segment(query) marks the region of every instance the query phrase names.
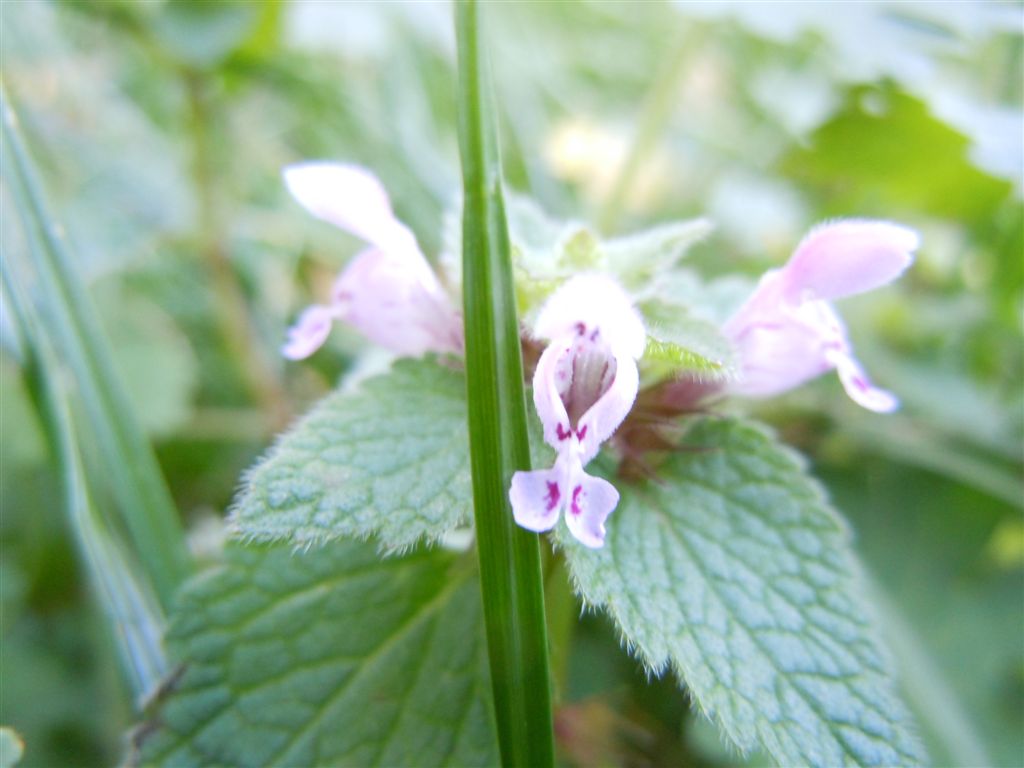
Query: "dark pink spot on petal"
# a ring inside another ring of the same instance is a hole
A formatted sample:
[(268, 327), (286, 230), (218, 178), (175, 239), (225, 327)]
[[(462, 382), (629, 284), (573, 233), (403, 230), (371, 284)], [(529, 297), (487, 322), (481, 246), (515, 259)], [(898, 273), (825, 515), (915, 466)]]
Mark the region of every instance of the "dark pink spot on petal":
[(589, 337), (590, 341), (596, 341), (598, 337), (599, 333), (599, 329), (595, 327), (595, 330), (591, 333)]
[(577, 438), (582, 441), (585, 437), (588, 429), (588, 425), (584, 425), (576, 431)]
[(563, 427), (561, 423), (556, 424), (556, 435), (559, 441), (568, 439), (572, 434), (571, 428), (567, 429)]
[(546, 504), (546, 510), (549, 512), (557, 506), (560, 500), (560, 492), (557, 482), (547, 481), (547, 493), (545, 498)]
[(582, 336), (586, 334), (587, 329), (585, 324), (579, 321), (575, 326), (578, 335)]
[(570, 508), (571, 513), (576, 516), (582, 515), (582, 510), (580, 504), (580, 497), (582, 493), (582, 485), (577, 485), (573, 491)]

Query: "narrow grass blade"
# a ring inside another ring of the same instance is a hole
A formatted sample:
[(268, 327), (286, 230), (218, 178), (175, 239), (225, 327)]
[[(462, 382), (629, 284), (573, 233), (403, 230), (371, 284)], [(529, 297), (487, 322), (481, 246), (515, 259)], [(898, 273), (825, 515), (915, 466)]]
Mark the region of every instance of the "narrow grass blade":
[(97, 601), (107, 620), (107, 628), (113, 639), (123, 671), (139, 704), (156, 689), (168, 670), (162, 642), (164, 618), (147, 583), (112, 534), (91, 500), (62, 372), (53, 350), (39, 332), (39, 326), (20, 286), (15, 283), (8, 260), (1, 260), (0, 265), (4, 299), (21, 337), (22, 370), (43, 424), (63, 481), (66, 514)]
[(135, 547), (165, 611), (170, 605), (176, 588), (192, 570), (180, 520), (152, 450), (140, 428), (118, 380), (102, 331), (52, 218), (45, 205), (30, 158), (20, 136), (16, 116), (4, 90), (0, 87), (3, 147), (3, 178), (24, 223), (25, 237), (33, 260), (36, 295), (45, 332), (60, 359), (68, 365), (83, 401), (102, 462)]
[(455, 10), (459, 81), (459, 129), (464, 189), (463, 234), (463, 273), (468, 407), (474, 507), (491, 672), (502, 759), (505, 766), (553, 766), (553, 742), (546, 630), (538, 536), (515, 526), (507, 494), (513, 471), (530, 468), (519, 327), (516, 315), (508, 234), (502, 194), (500, 163), (486, 70), (480, 43), (477, 2), (471, 0), (458, 1)]

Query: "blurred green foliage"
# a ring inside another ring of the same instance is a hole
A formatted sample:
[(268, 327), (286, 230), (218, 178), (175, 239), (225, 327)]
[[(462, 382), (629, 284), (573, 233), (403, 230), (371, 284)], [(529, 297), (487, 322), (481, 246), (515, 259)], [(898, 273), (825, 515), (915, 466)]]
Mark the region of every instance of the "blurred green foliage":
[[(718, 228), (689, 258), (709, 275), (750, 274), (781, 262), (812, 223), (834, 216), (891, 217), (921, 230), (924, 244), (916, 266), (897, 286), (843, 305), (859, 355), (880, 385), (899, 392), (905, 407), (897, 417), (866, 416), (845, 401), (835, 381), (822, 380), (756, 410), (811, 457), (858, 536), (860, 554), (900, 625), (894, 644), (912, 704), (942, 694), (920, 718), (936, 764), (963, 763), (972, 755), (998, 765), (1018, 764), (1024, 751), (1024, 543), (1022, 467), (1024, 448), (1024, 209), (1022, 205), (1022, 7), (1019, 3), (831, 4), (790, 4), (769, 14), (756, 3), (494, 3), (488, 11), (509, 184), (558, 216), (614, 225), (602, 235), (619, 235), (658, 222), (706, 215)], [(458, 182), (450, 8), (446, 4), (137, 2), (0, 3), (4, 81), (17, 103), (50, 193), (114, 346), (117, 364), (201, 555), (217, 557), (217, 526), (241, 473), (281, 427), (334, 384), (363, 348), (356, 336), (340, 334), (309, 364), (286, 366), (275, 353), (296, 310), (326, 293), (335, 271), (355, 252), (357, 242), (309, 218), (286, 198), (278, 173), (287, 162), (318, 157), (358, 161), (377, 171), (429, 257), (442, 257), (445, 213), (455, 206)], [(6, 312), (0, 325), (3, 442), (0, 475), (1, 720), (25, 739), (24, 766), (97, 765), (116, 761), (132, 714), (61, 517), (56, 475), (21, 381), (18, 351)], [(739, 759), (721, 750), (665, 682), (649, 686), (602, 620), (588, 618), (574, 631), (558, 721), (566, 764), (729, 764)], [(6, 191), (0, 199), (3, 253), (24, 249)], [(937, 688), (923, 688), (914, 660), (937, 675)]]

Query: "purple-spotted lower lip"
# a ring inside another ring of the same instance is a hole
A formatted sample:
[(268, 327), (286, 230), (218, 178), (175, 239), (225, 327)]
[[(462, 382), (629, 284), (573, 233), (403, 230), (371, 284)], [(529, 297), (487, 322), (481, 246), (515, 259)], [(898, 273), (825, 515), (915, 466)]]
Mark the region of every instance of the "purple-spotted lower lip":
[(559, 503), (561, 495), (557, 482), (547, 481), (547, 493), (545, 498), (546, 506), (546, 510), (549, 512), (553, 510)]
[(560, 422), (556, 426), (556, 435), (559, 441), (567, 440), (575, 434), (578, 440), (582, 441), (585, 437), (587, 432), (588, 426), (584, 425), (574, 431), (571, 426), (565, 428)]
[(583, 513), (580, 504), (580, 496), (582, 492), (582, 485), (577, 485), (573, 490), (570, 506), (570, 511), (574, 516), (578, 516)]

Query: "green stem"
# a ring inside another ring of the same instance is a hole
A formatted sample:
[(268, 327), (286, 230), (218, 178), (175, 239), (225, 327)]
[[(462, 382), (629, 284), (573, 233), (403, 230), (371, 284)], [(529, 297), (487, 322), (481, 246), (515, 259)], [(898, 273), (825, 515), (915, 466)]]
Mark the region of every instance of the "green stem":
[(571, 641), (576, 627), (579, 610), (564, 557), (561, 552), (555, 552), (548, 549), (544, 564), (545, 594), (545, 601), (550, 651), (550, 665), (553, 695), (556, 702), (564, 702), (566, 697)]
[(683, 42), (678, 42), (649, 91), (643, 107), (636, 132), (628, 154), (618, 167), (615, 179), (598, 215), (598, 224), (601, 232), (612, 233), (616, 227), (624, 205), (642, 165), (664, 130), (665, 125), (671, 117), (676, 104), (685, 63), (689, 60), (690, 47)]
[(181, 73), (187, 97), (192, 145), (192, 177), (198, 206), (200, 250), (209, 274), (214, 301), (213, 311), (226, 353), (232, 357), (248, 390), (276, 427), (281, 428), (290, 420), (287, 397), (276, 370), (254, 330), (247, 301), (230, 259), (223, 225), (224, 217), (217, 191), (217, 170), (215, 166), (215, 149), (211, 131), (215, 123), (214, 104), (211, 100), (209, 77), (205, 72), (187, 69)]
[(515, 305), (509, 242), (501, 186), (500, 162), (484, 64), (479, 47), (478, 10), (475, 0), (460, 0), (455, 9), (459, 80), (459, 131), (464, 187), (463, 236), (464, 305), (468, 407), (475, 518), (489, 656), (500, 747), (504, 766), (552, 767), (554, 756), (547, 641), (538, 535), (515, 526), (508, 498), (509, 482), (514, 471), (529, 468), (529, 451), (519, 329)]
[(0, 105), (4, 153), (3, 176), (24, 224), (25, 239), (32, 257), (45, 331), (63, 362), (69, 367), (85, 404), (99, 453), (140, 560), (164, 610), (170, 609), (177, 586), (190, 574), (192, 566), (176, 509), (151, 448), (133, 414), (132, 407), (121, 387), (100, 325), (40, 192), (33, 165), (21, 139), (14, 110), (0, 85)]

